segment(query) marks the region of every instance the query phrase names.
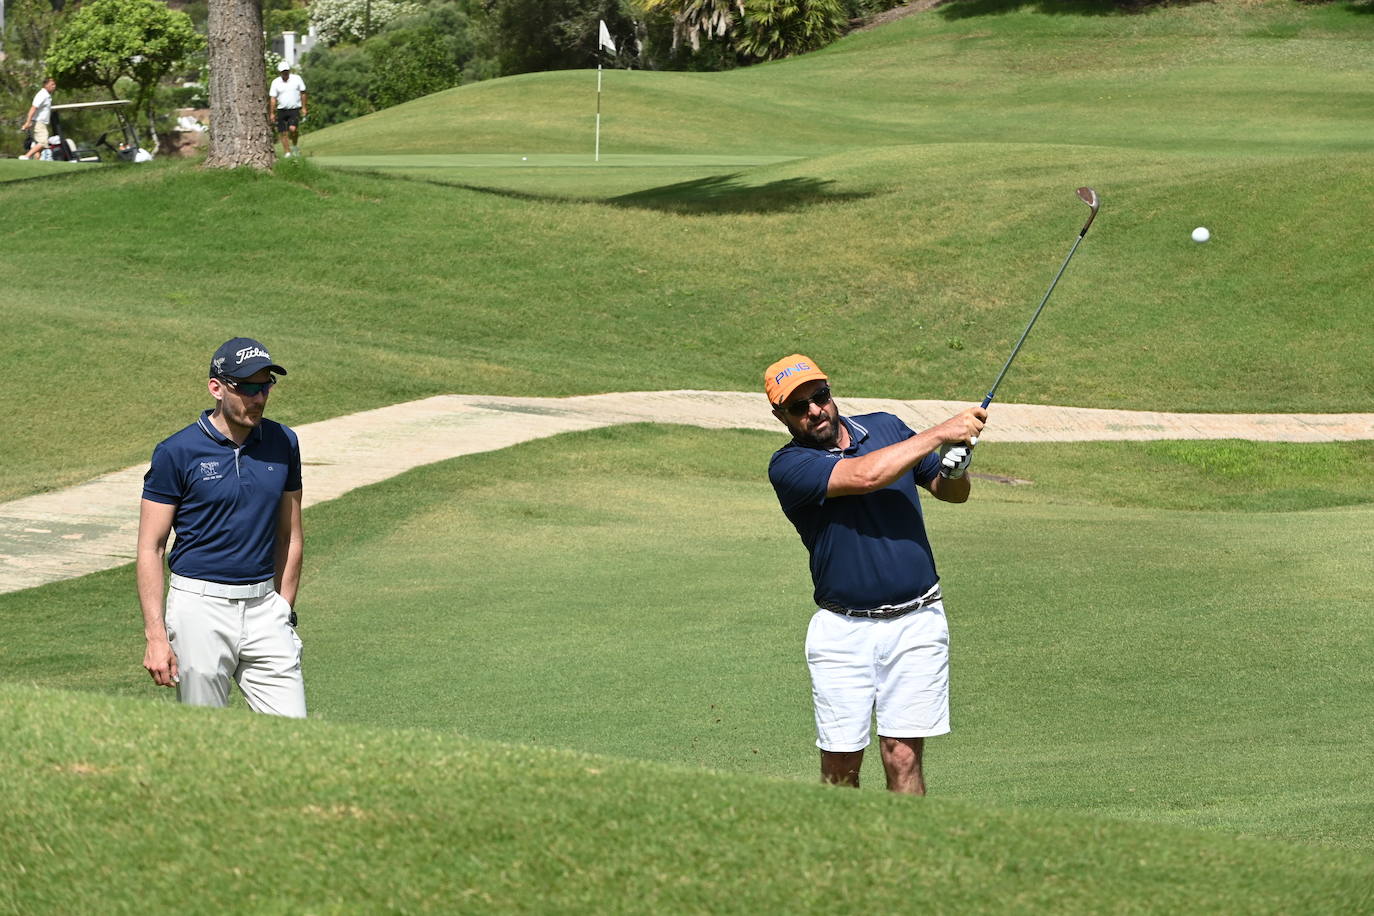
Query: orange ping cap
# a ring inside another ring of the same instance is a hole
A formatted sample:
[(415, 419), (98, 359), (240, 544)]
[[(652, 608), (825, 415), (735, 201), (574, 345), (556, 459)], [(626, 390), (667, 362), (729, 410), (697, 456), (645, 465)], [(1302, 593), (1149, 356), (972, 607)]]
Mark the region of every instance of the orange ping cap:
[(765, 372), (764, 378), (766, 395), (773, 406), (783, 404), (795, 389), (806, 382), (814, 380), (829, 380), (812, 359), (800, 354), (793, 354), (773, 363)]

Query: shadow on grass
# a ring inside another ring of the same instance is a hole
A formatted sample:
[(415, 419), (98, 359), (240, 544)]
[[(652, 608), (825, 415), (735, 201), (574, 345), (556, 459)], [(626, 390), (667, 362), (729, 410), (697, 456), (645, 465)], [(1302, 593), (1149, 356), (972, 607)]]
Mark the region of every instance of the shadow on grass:
[[(761, 185), (744, 185), (737, 182), (740, 175), (736, 173), (692, 180), (608, 198), (533, 193), (513, 189), (407, 176), (403, 179), (525, 201), (564, 203), (596, 203), (625, 208), (692, 214), (748, 213), (760, 214), (796, 211), (820, 204), (852, 202), (876, 196), (871, 192), (841, 192), (826, 189), (834, 181), (814, 178), (783, 179)], [(397, 178), (383, 173), (370, 173), (383, 178)]]
[(935, 10), (944, 18), (952, 20), (991, 15), (999, 15), (1026, 10), (1052, 15), (1106, 16), (1138, 13), (1162, 6), (1185, 6), (1214, 1), (1210, 0), (947, 0)]
[(739, 174), (701, 178), (645, 190), (608, 199), (605, 203), (613, 206), (683, 213), (768, 213), (794, 211), (820, 204), (856, 201), (875, 196), (870, 192), (844, 192), (827, 189), (834, 181), (814, 178), (796, 178), (782, 179), (761, 185), (743, 185), (738, 182)]
[(0, 187), (11, 185), (28, 184), (45, 181), (62, 180), (95, 169), (89, 169), (80, 164), (64, 164), (59, 171), (46, 171), (43, 165), (35, 165), (35, 174), (21, 175), (16, 177), (0, 179)]

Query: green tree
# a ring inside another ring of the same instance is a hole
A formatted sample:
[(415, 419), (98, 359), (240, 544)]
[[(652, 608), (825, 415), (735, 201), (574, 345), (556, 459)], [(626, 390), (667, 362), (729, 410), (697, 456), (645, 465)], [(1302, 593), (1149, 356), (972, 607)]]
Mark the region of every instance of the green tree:
[(419, 15), (399, 19), (388, 25), (386, 30), (426, 28), (438, 33), (449, 54), (462, 73), (461, 82), (466, 83), (499, 76), (486, 15), (481, 0), (441, 0), (441, 2), (430, 2)]
[(291, 31), (300, 34), (305, 33), (309, 27), (309, 10), (302, 7), (292, 7), (284, 9), (264, 9), (264, 28), (269, 36), (279, 35), (284, 32)]
[(461, 81), (461, 69), (438, 32), (432, 28), (389, 30), (367, 42), (363, 48), (371, 63), (369, 93), (373, 104), (378, 108), (385, 108), (458, 85)]
[(490, 0), (487, 7), (502, 75), (528, 72), (593, 67), (597, 64), (598, 20), (604, 20), (612, 34), (622, 41), (635, 34), (634, 20), (625, 0)]
[(671, 14), (674, 23), (673, 44), (674, 49), (685, 43), (690, 45), (694, 52), (699, 51), (703, 42), (726, 37), (743, 14), (745, 5), (744, 0), (641, 0), (641, 7), (647, 12), (661, 11)]
[(48, 67), (60, 86), (71, 88), (98, 87), (106, 89), (112, 98), (118, 98), (116, 86), (122, 77), (134, 82), (133, 110), (147, 115), (151, 138), (157, 143), (155, 116), (152, 105), (159, 82), (190, 55), (205, 47), (205, 39), (195, 31), (187, 14), (172, 10), (157, 0), (89, 0), (63, 26), (49, 52)]
[(399, 17), (414, 15), (422, 10), (420, 6), (407, 0), (314, 0), (309, 9), (311, 24), (315, 26), (320, 40), (329, 45), (348, 42), (361, 42), (380, 31), (384, 25)]
[(359, 44), (317, 45), (301, 62), (311, 89), (311, 122), (320, 128), (464, 83), (498, 76), (479, 0), (445, 0), (426, 6), (417, 13), (389, 22), (380, 33)]
[(776, 59), (815, 50), (834, 41), (847, 30), (850, 18), (859, 18), (899, 4), (900, 0), (636, 0), (650, 22), (655, 15), (670, 15), (673, 23), (672, 51), (665, 60), (671, 65), (681, 64), (681, 48), (690, 46), (693, 62), (711, 69), (720, 69), (741, 62)]
[[(47, 0), (1, 0), (5, 5), (5, 20), (0, 42), (5, 52), (0, 62), (0, 122), (18, 124), (23, 121), (35, 93), (47, 74), (44, 68), (48, 48), (60, 27), (63, 15)], [(15, 155), (20, 151), (21, 134), (3, 131), (0, 135), (0, 150)]]
[(818, 49), (831, 43), (843, 35), (849, 23), (842, 0), (748, 0), (744, 8), (743, 18), (735, 32), (735, 47), (745, 57), (761, 60), (774, 60)]
[(367, 54), (359, 47), (350, 45), (329, 48), (319, 44), (302, 59), (302, 72), (308, 75), (311, 102), (310, 123), (317, 129), (365, 115), (377, 110), (370, 97), (370, 88), (372, 84), (372, 63)]

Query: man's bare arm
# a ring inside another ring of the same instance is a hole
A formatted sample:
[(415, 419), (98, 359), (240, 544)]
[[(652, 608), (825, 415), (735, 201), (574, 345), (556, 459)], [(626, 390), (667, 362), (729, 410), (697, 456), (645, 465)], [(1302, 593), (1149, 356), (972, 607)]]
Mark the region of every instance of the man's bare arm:
[(142, 499), (140, 509), (140, 518), (136, 554), (136, 575), (138, 594), (144, 622), (146, 645), (144, 666), (158, 686), (174, 686), (179, 676), (176, 656), (171, 648), (165, 625), (163, 579), (163, 559), (175, 516), (176, 506)]
[(296, 603), (303, 557), (302, 490), (283, 493), (279, 505), (275, 559), (275, 589), (293, 608)]
[(847, 458), (836, 463), (829, 480), (827, 497), (831, 497), (869, 493), (890, 485), (917, 465), (921, 460), (944, 444), (966, 442), (978, 436), (982, 429), (988, 412), (981, 407), (971, 407), (937, 426), (919, 433), (911, 438), (855, 458)]

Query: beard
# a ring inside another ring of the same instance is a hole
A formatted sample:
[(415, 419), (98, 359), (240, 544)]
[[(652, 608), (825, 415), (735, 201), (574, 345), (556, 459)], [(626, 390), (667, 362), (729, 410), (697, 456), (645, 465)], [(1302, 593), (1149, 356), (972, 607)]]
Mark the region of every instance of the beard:
[(265, 409), (265, 403), (260, 409), (254, 409), (242, 403), (232, 405), (227, 399), (221, 403), (221, 412), (228, 422), (245, 429), (253, 429), (260, 425)]
[(818, 436), (813, 431), (805, 431), (799, 427), (794, 430), (794, 437), (797, 441), (805, 446), (827, 450), (835, 448), (839, 445), (841, 425), (837, 408), (833, 401), (825, 409), (825, 414), (829, 421), (824, 434)]

